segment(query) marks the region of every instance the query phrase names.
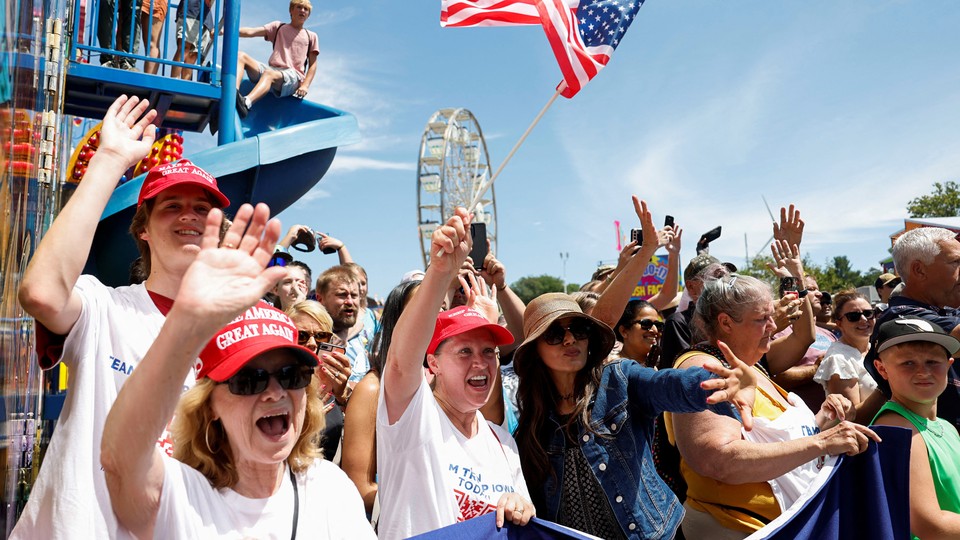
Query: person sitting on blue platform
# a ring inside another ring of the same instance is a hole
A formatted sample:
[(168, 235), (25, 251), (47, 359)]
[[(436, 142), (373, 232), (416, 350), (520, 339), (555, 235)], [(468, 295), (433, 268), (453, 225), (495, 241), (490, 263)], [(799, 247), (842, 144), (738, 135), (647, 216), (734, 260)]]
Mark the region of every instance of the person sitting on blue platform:
[(239, 93), (241, 77), (237, 77), (237, 109), (241, 118), (245, 118), (250, 108), (271, 89), (279, 97), (293, 96), (300, 99), (305, 97), (316, 73), (317, 59), (319, 52), (317, 34), (304, 28), (304, 24), (311, 14), (312, 6), (309, 0), (291, 0), (289, 6), (290, 22), (273, 21), (263, 26), (254, 28), (242, 27), (239, 32), (240, 37), (262, 37), (273, 44), (273, 50), (267, 64), (260, 62), (243, 52), (239, 52), (237, 72), (245, 71), (248, 77), (256, 86), (244, 97)]

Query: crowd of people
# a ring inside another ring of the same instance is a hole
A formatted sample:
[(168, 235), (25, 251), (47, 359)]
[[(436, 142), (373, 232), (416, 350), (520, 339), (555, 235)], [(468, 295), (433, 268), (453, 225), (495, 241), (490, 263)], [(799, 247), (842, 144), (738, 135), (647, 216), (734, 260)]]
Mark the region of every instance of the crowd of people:
[[(682, 230), (673, 223), (657, 229), (646, 201), (631, 199), (643, 237), (625, 245), (616, 266), (600, 273), (577, 294), (547, 293), (524, 303), (508, 285), (506, 265), (490, 252), (483, 261), (471, 261), (470, 213), (461, 208), (433, 233), (429, 267), (399, 277), (380, 312), (369, 305), (367, 275), (340, 240), (298, 224), (283, 232), (265, 205), (242, 204), (228, 220), (223, 210), (231, 206), (213, 177), (186, 159), (156, 167), (144, 179), (130, 230), (141, 254), (131, 286), (113, 288), (82, 272), (99, 218), (120, 175), (149, 151), (156, 135), (148, 102), (121, 96), (103, 120), (100, 146), (83, 180), (41, 240), (20, 285), (19, 302), (36, 320), (39, 359), (45, 368), (62, 361), (69, 367), (70, 391), (35, 485), (13, 538), (236, 537), (406, 538), (494, 512), (497, 525), (525, 526), (535, 517), (603, 538), (745, 538), (791, 508), (835, 455), (857, 455), (882, 440), (869, 426), (875, 423), (912, 430), (909, 512), (913, 534), (923, 539), (960, 536), (960, 389), (951, 358), (960, 348), (960, 240), (947, 229), (923, 228), (902, 233), (892, 249), (897, 273), (877, 278), (878, 303), (853, 290), (823, 292), (801, 264), (804, 223), (797, 208), (784, 208), (774, 230), (772, 275), (780, 290), (709, 255), (707, 244), (684, 266), (680, 261)], [(642, 301), (630, 296), (659, 248), (667, 250), (669, 274), (659, 294)], [(294, 253), (313, 249), (337, 254), (339, 263), (316, 273)], [(303, 21), (310, 12), (295, 0), (290, 11)]]

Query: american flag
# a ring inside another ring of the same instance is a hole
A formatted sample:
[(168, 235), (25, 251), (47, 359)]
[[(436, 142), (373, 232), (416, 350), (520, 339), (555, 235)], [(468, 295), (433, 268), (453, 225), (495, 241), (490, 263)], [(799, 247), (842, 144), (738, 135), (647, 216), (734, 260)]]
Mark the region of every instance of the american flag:
[(441, 26), (461, 27), (480, 26), (531, 25), (540, 25), (540, 17), (536, 6), (537, 0), (442, 0), (441, 7)]
[(619, 44), (629, 26), (645, 0), (537, 0), (537, 7), (545, 31), (563, 75), (565, 85), (561, 85), (561, 94), (570, 99), (608, 63), (613, 52)]
[[(564, 78), (564, 82), (558, 88), (564, 97), (571, 98), (606, 65), (645, 0), (442, 0), (441, 26), (490, 26), (542, 24)], [(531, 8), (535, 9), (537, 16), (532, 15)]]

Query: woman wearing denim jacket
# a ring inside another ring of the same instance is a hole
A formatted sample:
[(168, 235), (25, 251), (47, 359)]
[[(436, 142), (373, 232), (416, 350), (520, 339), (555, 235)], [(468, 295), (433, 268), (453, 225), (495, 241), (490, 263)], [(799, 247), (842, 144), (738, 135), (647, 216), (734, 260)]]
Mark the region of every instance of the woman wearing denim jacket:
[(518, 393), (521, 419), (516, 433), (524, 475), (540, 517), (604, 538), (672, 538), (685, 512), (672, 492), (656, 473), (650, 447), (655, 417), (663, 410), (691, 412), (704, 410), (708, 404), (731, 400), (742, 411), (749, 412), (749, 391), (737, 392), (757, 384), (753, 371), (737, 361), (730, 370), (717, 363), (703, 365), (705, 369), (655, 371), (629, 359), (602, 364), (614, 344), (614, 333), (607, 324), (583, 313), (571, 296), (552, 292), (533, 299), (524, 312), (524, 341), (515, 353), (514, 367), (520, 379)]

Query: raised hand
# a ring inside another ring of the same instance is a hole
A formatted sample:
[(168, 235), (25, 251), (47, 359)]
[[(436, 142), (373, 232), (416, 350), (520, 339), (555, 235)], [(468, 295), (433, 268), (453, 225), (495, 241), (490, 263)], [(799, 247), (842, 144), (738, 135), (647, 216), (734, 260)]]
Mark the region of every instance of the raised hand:
[(636, 214), (640, 221), (643, 235), (643, 245), (641, 248), (648, 246), (660, 246), (658, 232), (653, 223), (652, 213), (648, 209), (646, 201), (640, 200), (635, 194), (632, 199)]
[(488, 244), (488, 252), (483, 262), (483, 267), (480, 274), (483, 279), (489, 286), (501, 289), (506, 286), (506, 281), (505, 266), (489, 250)]
[(331, 249), (336, 250), (340, 250), (345, 245), (342, 241), (331, 236), (327, 235), (323, 233), (317, 232), (317, 236), (319, 241), (318, 245), (318, 249), (322, 251)]
[(183, 316), (191, 316), (200, 326), (212, 329), (211, 334), (251, 307), (287, 273), (285, 267), (266, 268), (280, 234), (280, 222), (270, 218), (270, 209), (262, 202), (255, 209), (247, 203), (241, 206), (221, 243), (219, 235), (223, 214), (220, 209), (212, 209), (208, 214), (199, 253), (185, 274), (175, 301), (174, 309)]
[(463, 262), (467, 257), (472, 247), (472, 240), (469, 231), (469, 225), (472, 219), (471, 215), (463, 208), (459, 206), (445, 224), (434, 231), (431, 241), (431, 258), (430, 267), (445, 273), (452, 274), (458, 271)]
[(774, 321), (779, 331), (786, 328), (800, 317), (802, 313), (801, 308), (803, 301), (796, 296), (796, 293), (792, 294), (787, 294), (774, 303)]
[(774, 238), (778, 240), (783, 240), (787, 242), (787, 245), (801, 245), (804, 226), (804, 222), (800, 217), (800, 213), (792, 203), (788, 208), (781, 207), (780, 212), (780, 223), (773, 223)]
[(803, 267), (798, 244), (790, 244), (785, 240), (780, 239), (771, 242), (771, 252), (777, 267), (775, 268), (768, 262), (768, 267), (779, 277), (788, 277), (792, 276), (799, 280), (803, 279)]
[(669, 226), (664, 228), (669, 230), (673, 233), (671, 240), (665, 245), (667, 250), (670, 255), (679, 255), (681, 248), (681, 241), (683, 230), (678, 226)]
[(496, 300), (496, 289), (491, 289), (482, 279), (478, 279), (472, 271), (465, 274), (461, 273), (458, 277), (461, 287), (463, 288), (466, 300), (465, 303), (466, 307), (475, 309), (481, 313), (492, 323), (496, 324), (499, 320), (499, 309)]
[(755, 394), (757, 383), (757, 376), (754, 368), (741, 361), (724, 342), (717, 341), (718, 346), (732, 368), (725, 368), (720, 362), (713, 360), (708, 361), (703, 364), (703, 368), (721, 377), (702, 382), (701, 389), (714, 391), (707, 399), (707, 404), (714, 404), (726, 401), (730, 402), (739, 411), (744, 429), (752, 430), (752, 409), (755, 399)]
[(124, 170), (136, 164), (149, 153), (156, 138), (156, 130), (152, 123), (158, 114), (154, 109), (147, 110), (150, 104), (146, 99), (142, 101), (136, 96), (129, 98), (125, 95), (121, 95), (113, 103), (107, 111), (102, 123), (99, 147), (94, 157), (109, 158), (115, 159), (122, 165)]

